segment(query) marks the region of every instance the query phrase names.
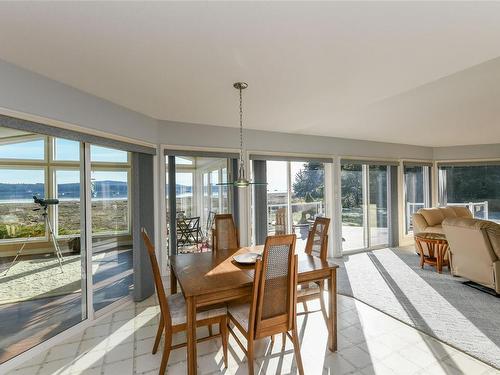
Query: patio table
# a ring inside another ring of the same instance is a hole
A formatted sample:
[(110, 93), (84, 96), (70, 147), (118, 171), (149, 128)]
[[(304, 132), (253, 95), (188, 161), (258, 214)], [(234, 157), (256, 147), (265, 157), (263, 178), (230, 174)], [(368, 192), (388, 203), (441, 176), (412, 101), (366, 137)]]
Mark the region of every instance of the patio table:
[[(240, 265), (233, 260), (233, 255), (249, 252), (263, 252), (263, 246), (256, 246), (230, 250), (220, 250), (213, 252), (190, 254), (182, 254), (170, 256), (171, 278), (171, 293), (177, 293), (177, 282), (186, 300), (187, 328), (186, 332), (187, 342), (188, 374), (193, 375), (197, 373), (196, 346), (196, 312), (197, 308), (223, 303), (251, 295), (254, 273), (254, 267)], [(329, 295), (327, 329), (328, 327), (328, 349), (333, 352), (337, 350), (337, 323), (336, 272), (338, 265), (328, 260), (324, 261), (316, 257), (301, 253), (299, 257), (298, 270), (298, 283), (304, 283), (327, 280)]]

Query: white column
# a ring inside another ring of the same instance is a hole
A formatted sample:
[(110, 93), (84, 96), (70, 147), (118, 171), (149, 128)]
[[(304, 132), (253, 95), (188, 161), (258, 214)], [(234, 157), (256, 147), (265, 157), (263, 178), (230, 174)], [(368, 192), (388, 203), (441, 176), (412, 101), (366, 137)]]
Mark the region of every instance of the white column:
[[(341, 190), (341, 168), (340, 157), (335, 157), (333, 163), (330, 168), (331, 172), (328, 178), (332, 188), (330, 194), (328, 196), (331, 202), (331, 213), (332, 223), (329, 236), (330, 236), (329, 256), (338, 257), (342, 257), (342, 213)], [(328, 174), (324, 175), (326, 179)]]

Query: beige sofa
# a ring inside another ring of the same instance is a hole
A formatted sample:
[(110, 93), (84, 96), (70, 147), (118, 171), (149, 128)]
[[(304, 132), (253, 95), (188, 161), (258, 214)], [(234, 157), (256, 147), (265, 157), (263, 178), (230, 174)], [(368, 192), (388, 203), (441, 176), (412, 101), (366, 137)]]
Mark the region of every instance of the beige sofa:
[(412, 217), (413, 223), (414, 234), (425, 232), (444, 234), (443, 232), (442, 223), (446, 218), (472, 218), (472, 214), (467, 207), (453, 206), (447, 206), (449, 207), (429, 208), (423, 208), (417, 211)]
[(442, 224), (443, 230), (450, 246), (451, 270), (453, 275), (460, 276), (492, 289), (498, 294), (500, 294), (500, 225), (490, 221), (468, 218), (446, 218)]

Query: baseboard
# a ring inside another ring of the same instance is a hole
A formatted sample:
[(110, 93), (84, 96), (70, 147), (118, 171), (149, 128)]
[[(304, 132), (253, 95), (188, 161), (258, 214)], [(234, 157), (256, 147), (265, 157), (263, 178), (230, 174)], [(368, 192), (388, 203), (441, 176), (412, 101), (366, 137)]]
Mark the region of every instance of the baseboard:
[(464, 281), (463, 284), (478, 290), (485, 293), (489, 294), (495, 297), (500, 298), (500, 294), (496, 293), (493, 289), (485, 287), (485, 286), (478, 284), (472, 281)]

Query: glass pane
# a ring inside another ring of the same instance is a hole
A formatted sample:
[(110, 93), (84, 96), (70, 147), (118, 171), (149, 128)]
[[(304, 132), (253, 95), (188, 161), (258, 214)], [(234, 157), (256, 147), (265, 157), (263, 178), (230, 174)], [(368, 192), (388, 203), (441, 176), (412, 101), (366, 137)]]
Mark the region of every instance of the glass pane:
[(325, 215), (325, 210), (324, 189), (325, 185), (324, 174), (324, 167), (323, 163), (313, 162), (290, 162), (291, 174), (291, 181), (292, 201), (291, 205), (292, 213), (292, 227), (298, 238), (296, 245), (300, 251), (304, 249), (307, 240), (309, 229), (316, 217)]
[(426, 206), (426, 203), (424, 197), (424, 167), (418, 166), (414, 166), (412, 167), (404, 167), (404, 177), (405, 199), (405, 226), (406, 234), (413, 232), (412, 215), (420, 209)]
[(24, 238), (33, 237), (45, 237), (45, 223), (40, 211), (33, 211), (39, 208), (33, 201), (33, 196), (45, 197), (45, 170), (41, 169), (6, 169), (0, 168), (0, 239)]
[(91, 162), (95, 162), (118, 163), (128, 163), (128, 152), (120, 150), (109, 148), (93, 145), (91, 145), (90, 150), (91, 158)]
[(182, 216), (191, 217), (193, 214), (192, 206), (193, 194), (193, 173), (189, 172), (176, 172), (176, 206), (177, 214)]
[(92, 198), (92, 243), (93, 247), (92, 264), (94, 291), (94, 309), (98, 310), (129, 295), (133, 288), (133, 269), (132, 250), (133, 238), (130, 230), (129, 215), (130, 210), (128, 196), (129, 190), (127, 170), (92, 170), (91, 192)]
[(59, 200), (59, 205), (55, 206), (57, 222), (57, 232), (59, 236), (68, 235), (72, 236), (80, 233), (80, 215), (75, 214), (80, 211), (80, 171), (76, 170), (55, 170), (56, 196)]
[(219, 170), (215, 170), (210, 173), (211, 193), (211, 205), (212, 211), (217, 212), (215, 213), (220, 213), (219, 200), (219, 190), (220, 186), (216, 185), (219, 183)]
[[(227, 185), (223, 185), (219, 187), (221, 189), (222, 197), (222, 208), (221, 213), (229, 213), (229, 188)], [(223, 183), (227, 183), (228, 181), (228, 174), (227, 169), (226, 167), (222, 168), (221, 182)]]
[(364, 229), (365, 220), (363, 206), (363, 168), (361, 164), (347, 164), (341, 166), (341, 190), (342, 212), (342, 232), (343, 250), (351, 250), (362, 249), (366, 247)]
[(76, 141), (69, 140), (57, 138), (54, 138), (54, 153), (53, 160), (60, 161), (80, 161), (80, 143)]
[(387, 193), (387, 166), (383, 166), (369, 165), (369, 210), (370, 242), (370, 247), (385, 245), (389, 243), (388, 230)]
[(92, 218), (92, 227), (93, 233), (109, 233), (113, 234), (129, 232), (128, 197), (128, 171), (97, 171), (93, 170), (91, 174)]
[(440, 168), (439, 179), (440, 185), (444, 186), (444, 191), (441, 191), (440, 202), (441, 205), (459, 205), (469, 207), (475, 218), (490, 220), (500, 223), (500, 165), (486, 165), (482, 166), (457, 166)]
[(266, 161), (266, 179), (268, 183), (267, 188), (268, 232), (269, 235), (278, 234), (284, 234), (288, 232), (288, 179), (287, 174), (288, 167), (286, 161)]
[(194, 160), (186, 157), (175, 157), (175, 161), (177, 165), (192, 165), (194, 164)]
[(39, 139), (23, 140), (21, 139), (17, 140), (7, 141), (0, 143), (0, 159), (25, 160), (45, 160), (45, 142), (43, 138)]

